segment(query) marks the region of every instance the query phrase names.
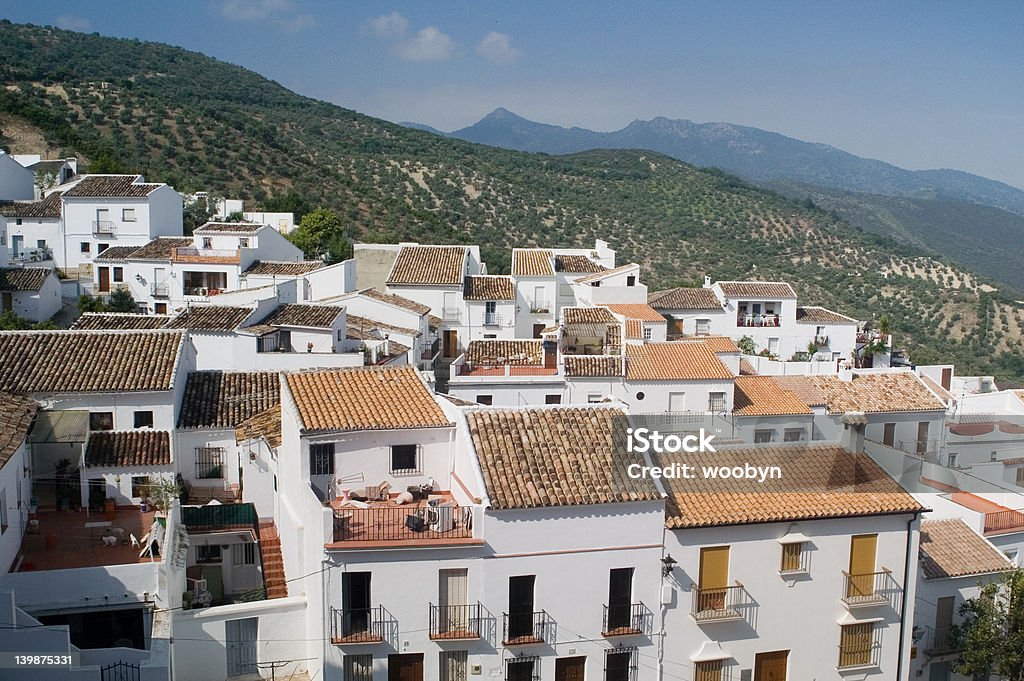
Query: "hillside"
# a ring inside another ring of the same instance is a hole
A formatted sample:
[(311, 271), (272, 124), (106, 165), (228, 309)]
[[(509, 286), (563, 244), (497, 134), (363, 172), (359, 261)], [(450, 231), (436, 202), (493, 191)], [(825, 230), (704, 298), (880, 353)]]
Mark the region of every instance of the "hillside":
[(598, 148), (649, 149), (697, 166), (716, 167), (755, 181), (786, 180), (842, 190), (876, 194), (972, 202), (1000, 208), (1024, 215), (1024, 191), (1000, 182), (961, 171), (942, 169), (911, 171), (881, 161), (859, 157), (829, 145), (803, 141), (761, 129), (727, 123), (697, 123), (688, 120), (659, 117), (649, 120), (636, 120), (620, 130), (599, 132), (577, 127), (568, 128), (530, 121), (502, 108), (498, 108), (473, 125), (451, 132), (450, 136), (468, 141), (522, 151), (563, 154)]
[(367, 241), (478, 242), (492, 272), (507, 271), (510, 246), (592, 244), (595, 237), (610, 239), (624, 261), (642, 263), (651, 289), (699, 280), (706, 273), (716, 278), (784, 278), (794, 282), (804, 300), (837, 307), (868, 320), (887, 315), (918, 362), (956, 361), (961, 372), (987, 372), (1011, 376), (1024, 375), (1020, 352), (1024, 318), (1011, 301), (981, 288), (977, 277), (882, 236), (859, 233), (827, 212), (806, 207), (717, 171), (705, 171), (648, 151), (596, 151), (557, 158), (485, 147), (394, 125), (295, 94), (253, 72), (174, 47), (0, 22), (0, 127), (21, 130), (8, 144), (37, 135), (56, 151), (79, 155), (101, 168), (140, 171), (150, 180), (169, 181), (182, 191), (205, 189), (259, 203), (297, 191), (309, 206), (332, 206), (349, 222), (351, 235)]

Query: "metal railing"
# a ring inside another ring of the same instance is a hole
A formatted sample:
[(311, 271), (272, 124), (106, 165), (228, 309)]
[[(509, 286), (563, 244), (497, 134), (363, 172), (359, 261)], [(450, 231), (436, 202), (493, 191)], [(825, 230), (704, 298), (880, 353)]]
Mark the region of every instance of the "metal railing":
[(548, 614), (544, 610), (533, 612), (524, 612), (504, 613), (503, 620), (503, 629), (502, 644), (506, 646), (546, 642), (548, 638), (548, 634), (550, 627), (550, 620)]
[(733, 586), (710, 588), (701, 588), (696, 585), (691, 586), (692, 597), (691, 616), (698, 622), (724, 621), (742, 619), (741, 607), (744, 603), (746, 595), (743, 585), (738, 582)]
[(500, 326), (502, 323), (502, 318), (500, 314), (496, 313), (485, 313), (484, 318), (483, 324), (486, 326)]
[(1014, 529), (1024, 529), (1024, 511), (1009, 510), (985, 513), (984, 518), (984, 533), (1004, 531)]
[(452, 308), (446, 307), (442, 309), (442, 320), (447, 321), (458, 321), (461, 317), (461, 310), (458, 308)]
[(235, 249), (221, 249), (207, 248), (185, 247), (177, 247), (175, 250), (176, 257), (181, 258), (237, 258), (239, 255), (239, 251)]
[(817, 334), (814, 338), (814, 344), (818, 346), (829, 346), (829, 335), (823, 335), (817, 336)]
[(165, 283), (152, 283), (150, 292), (153, 297), (160, 297), (164, 298), (169, 297), (170, 291), (169, 285)]
[(632, 604), (604, 605), (602, 631), (602, 636), (610, 636), (644, 634), (649, 634), (652, 628), (653, 616), (651, 612), (642, 602)]
[(541, 299), (531, 300), (529, 303), (530, 312), (534, 314), (546, 314), (551, 311), (551, 307), (548, 301)]
[(838, 669), (847, 669), (865, 667), (878, 666), (880, 657), (881, 645), (881, 628), (873, 627), (870, 636), (859, 640), (855, 640), (840, 644), (839, 649)]
[(439, 339), (435, 339), (432, 343), (426, 346), (422, 353), (421, 358), (423, 360), (431, 360), (435, 358), (439, 352), (440, 344)]
[(851, 574), (845, 571), (842, 572), (844, 579), (843, 602), (850, 606), (875, 605), (886, 603), (889, 599), (887, 594), (892, 588), (892, 575), (889, 569), (884, 568), (878, 572)]
[(434, 640), (452, 640), (473, 639), (481, 637), (481, 619), (482, 607), (479, 602), (474, 604), (460, 605), (429, 605), (429, 637)]
[(443, 540), (473, 537), (473, 508), (469, 506), (462, 507), (441, 505), (436, 507), (417, 507), (387, 506), (364, 508), (343, 508), (334, 510), (333, 537), (335, 542), (362, 541), (406, 541)]
[(116, 234), (116, 226), (114, 222), (110, 221), (92, 221), (92, 230), (94, 235), (112, 235)]
[(953, 633), (953, 629), (951, 625), (948, 625), (936, 628), (930, 626), (926, 628), (925, 642), (924, 651), (931, 655), (936, 655), (947, 653), (956, 652), (957, 648)]
[(776, 314), (741, 314), (737, 316), (737, 327), (780, 327), (780, 317)]
[(935, 456), (939, 448), (939, 443), (938, 439), (923, 439), (919, 440), (900, 440), (896, 441), (896, 448), (906, 453), (928, 458)]
[(382, 606), (365, 608), (331, 608), (331, 641), (335, 644), (346, 643), (379, 643), (385, 639), (387, 625), (395, 618)]

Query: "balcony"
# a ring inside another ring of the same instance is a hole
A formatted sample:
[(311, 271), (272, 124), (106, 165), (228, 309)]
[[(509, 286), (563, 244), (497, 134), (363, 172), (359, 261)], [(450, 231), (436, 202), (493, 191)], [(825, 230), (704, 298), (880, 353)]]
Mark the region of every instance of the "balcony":
[(737, 327), (780, 327), (780, 317), (776, 314), (744, 314), (737, 315)]
[(548, 314), (551, 310), (551, 305), (547, 300), (540, 299), (530, 301), (529, 305), (530, 313), (535, 314)]
[(691, 617), (699, 623), (733, 621), (743, 618), (741, 610), (746, 600), (746, 594), (745, 589), (741, 583), (737, 582), (734, 586), (714, 588), (700, 588), (695, 585), (691, 586), (692, 598)]
[(984, 514), (984, 533), (987, 535), (1008, 532), (1024, 531), (1024, 512), (1013, 510), (1005, 510), (1003, 511), (989, 512)]
[(553, 625), (546, 611), (529, 612), (504, 613), (502, 645), (507, 646), (543, 643), (547, 641), (549, 632)]
[(881, 629), (873, 626), (871, 632), (863, 636), (855, 636), (840, 645), (837, 667), (838, 670), (869, 669), (879, 666), (881, 646)]
[(890, 570), (884, 568), (880, 571), (871, 573), (853, 574), (843, 571), (844, 583), (844, 595), (841, 600), (849, 607), (869, 607), (888, 603), (888, 592), (892, 586), (892, 576)]
[(484, 317), (483, 326), (501, 326), (503, 321), (501, 315), (497, 313), (485, 313)]
[(602, 626), (602, 636), (607, 637), (637, 635), (646, 635), (652, 632), (653, 613), (640, 601), (639, 603), (618, 605), (605, 605)]
[(240, 250), (207, 248), (183, 247), (179, 247), (175, 249), (173, 261), (177, 262), (186, 263), (204, 263), (237, 264), (240, 258)]
[(150, 293), (155, 298), (168, 298), (170, 295), (170, 288), (168, 284), (164, 283), (157, 284), (156, 282), (150, 285)]
[(369, 501), (361, 507), (337, 500), (330, 502), (333, 513), (333, 543), (327, 546), (333, 549), (363, 549), (384, 547), (481, 544), (482, 540), (474, 538), (474, 506), (459, 506), (448, 493), (432, 494), (430, 499), (397, 506), (391, 500)]
[(435, 339), (432, 343), (425, 347), (421, 355), (421, 360), (427, 361), (432, 360), (438, 355), (440, 344), (439, 339)]
[(431, 640), (469, 640), (481, 638), (482, 605), (478, 603), (468, 605), (449, 605), (445, 606), (430, 604), (429, 609), (429, 636)]
[(92, 231), (95, 236), (111, 237), (116, 235), (116, 226), (114, 222), (110, 221), (92, 221)]
[(814, 345), (821, 347), (825, 347), (829, 346), (829, 340), (830, 340), (828, 335), (816, 335), (814, 338)]
[(389, 629), (393, 627), (397, 628), (397, 622), (391, 614), (382, 606), (366, 608), (355, 608), (341, 609), (331, 608), (331, 643), (336, 645), (355, 644), (373, 644), (383, 642), (388, 636)]
[(959, 652), (953, 636), (953, 630), (951, 624), (936, 628), (927, 626), (925, 634), (924, 652), (929, 655), (933, 656)]
[(442, 321), (452, 322), (456, 322), (460, 320), (461, 316), (461, 310), (458, 308), (454, 308), (446, 307), (442, 309)]

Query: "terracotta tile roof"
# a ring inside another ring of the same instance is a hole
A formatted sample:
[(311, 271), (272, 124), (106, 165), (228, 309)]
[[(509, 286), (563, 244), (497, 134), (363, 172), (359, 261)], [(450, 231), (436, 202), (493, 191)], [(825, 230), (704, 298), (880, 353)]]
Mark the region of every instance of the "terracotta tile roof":
[(827, 406), (827, 397), (826, 393), (809, 380), (809, 377), (800, 375), (801, 376), (773, 376), (774, 381), (781, 388), (792, 392), (798, 396), (802, 401), (810, 407), (820, 407)]
[(567, 355), (563, 357), (565, 377), (618, 377), (625, 376), (625, 359), (621, 356)]
[(133, 198), (145, 197), (157, 189), (166, 185), (154, 183), (144, 183), (139, 175), (86, 175), (78, 184), (64, 193), (65, 198), (90, 197)]
[(496, 301), (514, 301), (516, 297), (516, 286), (512, 277), (505, 275), (495, 275), (491, 276), (477, 275), (465, 277), (463, 296), (464, 300), (485, 301), (491, 300)]
[(612, 269), (608, 269), (582, 277), (575, 279), (575, 283), (590, 283), (601, 280), (608, 277), (627, 272), (632, 269), (639, 269), (638, 265), (634, 263), (629, 263)]
[(945, 405), (933, 395), (914, 373), (905, 371), (868, 374), (854, 374), (852, 381), (845, 381), (836, 376), (807, 376), (810, 383), (825, 393), (828, 411), (832, 413), (858, 412), (873, 413), (913, 411), (945, 410)]
[(626, 380), (642, 381), (659, 380), (728, 380), (733, 378), (733, 374), (707, 345), (701, 343), (655, 342), (641, 345), (627, 345), (626, 370)]
[(398, 429), (450, 426), (449, 421), (415, 369), (410, 366), (356, 368), (292, 373), (287, 375), (287, 383), (300, 415), (301, 426), (305, 432)]
[(467, 246), (403, 246), (399, 252), (387, 280), (387, 285), (419, 285), (462, 286), (463, 282)]
[(430, 328), (435, 329), (439, 329), (443, 321), (441, 318), (435, 315), (428, 315), (428, 324)]
[(553, 262), (553, 252), (548, 249), (517, 249), (513, 250), (512, 256), (511, 275), (517, 277), (553, 277), (555, 273)]
[(617, 324), (618, 320), (609, 310), (604, 307), (566, 307), (561, 310), (563, 324)]
[(149, 429), (128, 431), (95, 431), (90, 433), (85, 453), (85, 466), (90, 467), (123, 467), (162, 466), (171, 464), (170, 435), (167, 431), (154, 431)]
[(423, 315), (428, 314), (431, 308), (429, 306), (399, 295), (385, 293), (373, 288), (369, 288), (359, 292), (360, 294), (375, 300), (408, 310)]
[(637, 319), (626, 319), (625, 324), (625, 337), (629, 339), (643, 339), (643, 322)]
[(938, 520), (926, 520), (921, 523), (920, 534), (921, 565), (925, 579), (942, 579), (1009, 571), (1013, 569), (1013, 565), (1000, 551), (969, 527), (961, 518)]
[(466, 360), (472, 365), (511, 365), (522, 366), (526, 365), (539, 366), (543, 364), (543, 340), (508, 340), (488, 339), (470, 341), (466, 351)]
[(346, 316), (346, 326), (347, 332), (354, 329), (369, 331), (376, 329), (384, 333), (395, 333), (413, 337), (422, 335), (420, 331), (415, 329), (396, 326), (376, 319), (348, 313)]
[(920, 376), (922, 382), (927, 386), (941, 399), (946, 402), (948, 402), (953, 399), (952, 394), (931, 378), (927, 376)]
[(0, 291), (11, 292), (32, 292), (39, 291), (45, 283), (48, 277), (52, 274), (52, 270), (45, 268), (0, 268)]
[(282, 426), (280, 405), (278, 404), (239, 423), (235, 430), (236, 443), (242, 443), (250, 438), (257, 439), (262, 438), (273, 449), (277, 449), (282, 444)]
[(189, 374), (182, 400), (178, 427), (184, 429), (233, 429), (244, 421), (275, 406), (280, 406), (280, 386), (279, 375), (275, 372), (246, 372), (196, 371)]
[(771, 376), (739, 376), (735, 380), (734, 402), (733, 413), (737, 416), (756, 416), (812, 414), (811, 408), (793, 392), (784, 389), (775, 382)]
[(636, 304), (607, 304), (603, 306), (615, 313), (623, 316), (629, 319), (633, 319), (650, 322), (658, 322), (665, 323), (667, 319), (647, 304), (638, 303)]
[(739, 367), (739, 371), (740, 375), (746, 375), (748, 376), (757, 375), (757, 371), (754, 365), (747, 360), (741, 358)]
[(214, 234), (218, 233), (227, 234), (252, 234), (267, 226), (258, 223), (240, 222), (208, 222), (194, 230), (194, 233), (210, 233)]
[(193, 331), (222, 332), (231, 332), (237, 329), (253, 312), (253, 308), (212, 305), (203, 305), (190, 308), (166, 322), (165, 328), (186, 329)]
[(744, 298), (771, 299), (796, 298), (797, 296), (790, 284), (783, 282), (739, 281), (716, 282), (725, 296), (732, 298)]
[(0, 392), (0, 469), (6, 464), (26, 439), (38, 409), (38, 404), (33, 400), (27, 397), (4, 392)]
[(29, 332), (0, 332), (0, 390), (23, 393), (47, 392), (53, 393), (156, 391), (171, 390), (184, 339), (183, 333), (164, 331), (33, 331)]
[(257, 326), (290, 327), (298, 327), (322, 329), (329, 329), (337, 317), (343, 313), (343, 308), (333, 306), (299, 304), (283, 304), (273, 310), (264, 318), (256, 324)]
[(707, 346), (715, 353), (740, 353), (741, 351), (734, 341), (730, 338), (726, 336), (698, 336), (679, 339), (673, 342), (690, 343), (701, 343)]
[(277, 276), (300, 276), (321, 269), (325, 264), (321, 261), (316, 260), (310, 261), (289, 262), (279, 261), (264, 261), (256, 260), (243, 272), (248, 275)]
[(684, 287), (671, 289), (650, 293), (648, 297), (648, 304), (658, 309), (710, 310), (722, 311), (722, 305), (712, 289)]
[(798, 307), (796, 311), (796, 322), (808, 324), (856, 324), (857, 320), (827, 309), (822, 307), (810, 306)]
[[(666, 526), (672, 529), (920, 512), (926, 510), (866, 454), (851, 455), (837, 445), (825, 444), (719, 448), (714, 460), (714, 466), (780, 466), (783, 478), (760, 483), (755, 481), (707, 479), (700, 475), (688, 480), (662, 479), (668, 493), (666, 509)], [(707, 454), (654, 454), (655, 465), (684, 464), (707, 465)]]
[(619, 409), (567, 407), (563, 408), (470, 411), (465, 415), (493, 509), (516, 509), (657, 500), (661, 497), (651, 480), (629, 478), (626, 474), (625, 417)]
[(166, 316), (155, 316), (131, 313), (97, 313), (85, 312), (70, 327), (74, 330), (150, 330), (163, 328), (171, 318)]
[(96, 256), (93, 260), (98, 262), (103, 261), (122, 261), (127, 259), (141, 248), (138, 246), (111, 246)]
[(554, 258), (555, 272), (561, 272), (579, 274), (586, 274), (600, 272), (607, 270), (608, 268), (583, 255), (571, 255), (565, 254), (561, 255), (555, 254)]
[(151, 260), (170, 261), (174, 258), (177, 248), (186, 248), (192, 246), (193, 240), (189, 237), (160, 237), (137, 249), (126, 258), (134, 260)]
[(52, 193), (40, 201), (0, 201), (0, 215), (12, 218), (47, 219), (57, 219), (61, 217), (62, 205), (61, 197), (63, 192)]

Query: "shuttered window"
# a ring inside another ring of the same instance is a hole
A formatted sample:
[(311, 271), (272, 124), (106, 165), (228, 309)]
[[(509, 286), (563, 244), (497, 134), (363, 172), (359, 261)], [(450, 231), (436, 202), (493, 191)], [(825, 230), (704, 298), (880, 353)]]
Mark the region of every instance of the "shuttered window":
[(721, 681), (722, 677), (722, 670), (723, 664), (721, 660), (715, 660), (711, 661), (695, 662), (695, 681)]
[(872, 658), (872, 643), (873, 623), (868, 623), (845, 625), (841, 627), (841, 634), (839, 664), (840, 668), (863, 666), (871, 664)]

